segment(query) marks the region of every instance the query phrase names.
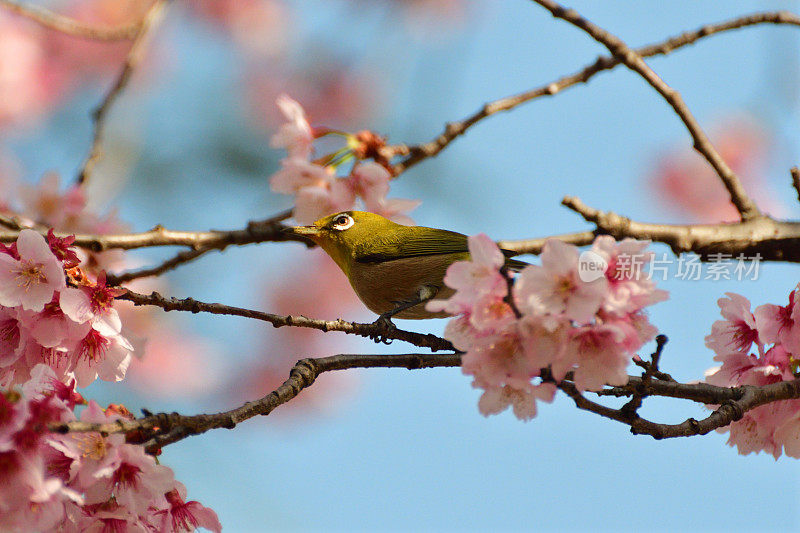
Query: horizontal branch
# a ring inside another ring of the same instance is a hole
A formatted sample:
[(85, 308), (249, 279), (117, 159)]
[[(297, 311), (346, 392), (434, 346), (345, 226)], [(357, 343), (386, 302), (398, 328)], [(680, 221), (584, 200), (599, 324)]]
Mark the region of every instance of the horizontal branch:
[(280, 315), (221, 304), (200, 302), (191, 298), (181, 299), (164, 297), (156, 292), (147, 295), (128, 291), (116, 299), (131, 301), (137, 306), (144, 305), (155, 306), (167, 311), (186, 311), (194, 313), (202, 312), (220, 315), (239, 316), (269, 322), (276, 328), (285, 326), (310, 328), (326, 332), (336, 331), (384, 341), (398, 340), (435, 351), (444, 350), (455, 350), (450, 342), (433, 334), (424, 334), (399, 329), (395, 327), (387, 327), (385, 323), (379, 322), (369, 324), (348, 322), (341, 319), (330, 321), (309, 318), (298, 315)]
[(664, 243), (670, 246), (674, 253), (693, 252), (706, 259), (712, 254), (730, 254), (735, 258), (740, 254), (747, 258), (755, 257), (760, 253), (760, 260), (795, 262), (800, 262), (800, 222), (788, 221), (778, 221), (766, 216), (735, 223), (684, 225), (658, 224), (638, 222), (612, 212), (604, 212), (588, 206), (576, 197), (564, 197), (562, 204), (581, 215), (585, 220), (596, 225), (598, 233), (608, 234), (619, 240), (627, 237)]
[[(441, 134), (429, 142), (412, 146), (400, 145), (388, 146), (383, 149), (387, 156), (405, 156), (402, 160), (393, 167), (394, 174), (398, 175), (413, 166), (426, 159), (437, 155), (454, 140), (483, 119), (501, 112), (510, 110), (522, 104), (544, 96), (552, 96), (570, 87), (587, 82), (597, 73), (613, 69), (623, 63), (620, 59), (613, 56), (599, 56), (593, 63), (572, 74), (564, 76), (555, 81), (524, 92), (499, 99), (485, 104), (477, 111), (460, 121), (448, 123)], [(772, 24), (800, 26), (800, 18), (789, 11), (756, 13), (715, 24), (705, 25), (693, 31), (686, 32), (663, 41), (636, 49), (635, 53), (642, 57), (665, 55), (677, 49), (694, 43), (702, 38), (728, 31), (761, 24)]]
[[(188, 263), (215, 249), (222, 249), (220, 248), (210, 248), (196, 248), (179, 252), (174, 256), (155, 266), (141, 269), (124, 272), (117, 274), (108, 274), (108, 284), (116, 285), (145, 277), (158, 276), (181, 265)], [(292, 213), (291, 209), (278, 213), (270, 218), (257, 222), (251, 222), (247, 227), (266, 228), (274, 228), (279, 234), (284, 227), (279, 223), (291, 217)]]
[(40, 6), (31, 4), (23, 4), (10, 0), (0, 0), (0, 7), (6, 10), (30, 19), (43, 26), (72, 36), (101, 41), (109, 41), (130, 40), (134, 38), (139, 30), (141, 23), (136, 23), (118, 27), (108, 27), (85, 24), (68, 17), (58, 14)]
[(554, 239), (577, 246), (584, 246), (592, 244), (598, 232), (584, 231), (547, 237), (517, 240), (504, 240), (497, 243), (499, 247), (505, 250), (513, 251), (519, 254), (532, 254), (539, 255), (542, 251), (544, 245), (549, 239)]
[(253, 417), (269, 415), (275, 408), (288, 402), (313, 383), (322, 372), (355, 368), (403, 368), (412, 369), (461, 366), (461, 354), (451, 353), (447, 354), (408, 354), (386, 355), (341, 354), (322, 358), (301, 360), (291, 369), (289, 378), (277, 389), (258, 400), (246, 403), (238, 408), (220, 413), (185, 416), (177, 413), (153, 415), (134, 420), (121, 420), (113, 423), (99, 424), (80, 422), (51, 425), (52, 430), (62, 432), (100, 432), (105, 434), (120, 433), (147, 435), (144, 445), (148, 452), (155, 453), (164, 446), (215, 428), (231, 429), (240, 423)]
[[(186, 246), (196, 250), (203, 249), (216, 249), (221, 250), (232, 245), (245, 245), (264, 242), (291, 241), (307, 243), (305, 239), (282, 231), (286, 226), (277, 221), (275, 216), (263, 221), (251, 221), (244, 229), (224, 231), (211, 230), (207, 231), (176, 231), (157, 226), (147, 232), (128, 234), (117, 234), (101, 235), (79, 234), (75, 235), (75, 245), (97, 252), (113, 249), (121, 249), (125, 250), (149, 247), (176, 246)], [(0, 231), (0, 242), (12, 242), (16, 240), (19, 233), (18, 229), (8, 231)], [(71, 234), (55, 231), (56, 236), (64, 237)]]

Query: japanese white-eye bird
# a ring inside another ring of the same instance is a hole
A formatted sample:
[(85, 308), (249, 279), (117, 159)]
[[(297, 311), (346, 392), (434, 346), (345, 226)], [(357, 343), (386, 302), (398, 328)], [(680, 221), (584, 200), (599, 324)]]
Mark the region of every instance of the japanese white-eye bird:
[[(420, 226), (405, 226), (370, 212), (346, 211), (321, 218), (312, 225), (287, 228), (287, 232), (307, 238), (320, 246), (336, 263), (348, 278), (359, 299), (371, 310), (385, 319), (393, 317), (408, 319), (446, 318), (447, 313), (426, 311), (425, 304), (429, 299), (448, 299), (455, 291), (445, 285), (443, 279), (448, 268), (453, 262), (469, 259), (467, 236), (457, 232)], [(528, 263), (506, 258), (506, 268), (517, 272)], [(508, 257), (516, 254), (512, 251), (501, 250)]]

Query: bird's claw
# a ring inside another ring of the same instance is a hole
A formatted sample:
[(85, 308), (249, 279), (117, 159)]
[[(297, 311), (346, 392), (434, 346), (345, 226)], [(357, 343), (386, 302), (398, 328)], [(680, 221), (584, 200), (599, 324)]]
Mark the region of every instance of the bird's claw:
[(370, 334), (368, 338), (369, 338), (377, 343), (382, 343), (388, 345), (394, 340), (386, 337), (391, 333), (397, 329), (391, 320), (390, 315), (386, 314), (382, 314), (372, 323), (376, 330), (375, 332)]

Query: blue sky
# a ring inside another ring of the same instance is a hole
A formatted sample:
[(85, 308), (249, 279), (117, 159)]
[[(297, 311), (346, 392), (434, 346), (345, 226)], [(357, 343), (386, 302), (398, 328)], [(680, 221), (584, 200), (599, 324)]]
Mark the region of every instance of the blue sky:
[[(560, 396), (531, 422), (522, 423), (508, 413), (486, 419), (477, 412), (478, 393), (457, 369), (414, 370), (359, 370), (360, 387), (331, 412), (305, 414), (289, 422), (253, 421), (231, 431), (218, 430), (168, 447), (162, 457), (195, 498), (216, 509), (227, 531), (424, 530), (797, 530), (798, 462), (761, 455), (739, 456), (720, 435), (661, 441), (631, 435), (624, 426), (576, 410), (571, 401)], [(531, 237), (587, 229), (587, 224), (559, 204), (564, 195), (578, 195), (589, 205), (646, 221), (678, 221), (643, 181), (660, 151), (690, 144), (688, 135), (664, 101), (635, 74), (619, 68), (552, 98), (544, 98), (484, 121), (434, 159), (418, 165), (395, 182), (392, 195), (424, 200), (413, 215), (417, 223), (502, 239)], [(445, 122), (465, 117), (485, 102), (549, 82), (592, 62), (603, 49), (584, 34), (528, 1), (474, 2), (464, 27), (416, 39), (394, 26), (396, 13), (345, 10), (343, 2), (298, 2), (301, 38), (329, 48), (366, 71), (377, 72), (387, 95), (379, 113), (359, 128), (378, 130), (398, 142), (425, 142), (440, 132)], [(243, 67), (223, 44), (206, 37), (175, 8), (166, 24), (174, 48), (156, 83), (129, 92), (114, 112), (111, 136), (136, 135), (142, 155), (117, 203), (123, 216), (141, 231), (159, 223), (178, 229), (233, 228), (289, 205), (286, 198), (267, 193), (266, 176), (243, 178), (208, 154), (207, 146), (224, 142), (260, 157), (268, 171), (280, 155), (267, 149), (265, 136), (246, 127), (234, 88)], [(790, 218), (799, 215), (787, 169), (799, 163), (797, 95), (791, 96), (798, 64), (798, 29), (761, 26), (717, 36), (649, 63), (678, 91), (703, 125), (742, 109), (756, 113), (782, 136), (770, 165), (770, 183)], [(726, 291), (739, 292), (757, 304), (782, 303), (799, 279), (795, 265), (765, 265), (757, 282), (667, 280), (670, 299), (652, 308), (651, 321), (670, 338), (661, 366), (680, 380), (698, 380), (713, 361), (702, 340), (718, 316), (716, 301)], [(796, 2), (581, 2), (571, 6), (632, 45), (647, 44), (707, 23), (758, 10), (799, 7)], [(271, 244), (212, 255), (170, 276), (176, 295), (249, 307), (264, 305), (251, 291), (272, 270), (303, 259), (304, 251), (292, 244)], [(84, 95), (50, 125), (48, 144), (18, 141), (17, 147), (33, 177), (48, 167), (70, 175), (81, 161), (90, 131), (84, 114), (98, 95)], [(230, 350), (225, 372), (236, 372), (236, 352), (246, 351), (263, 326), (230, 319), (192, 317), (184, 321)], [(703, 416), (704, 409), (678, 401), (648, 400), (642, 414), (667, 423)], [(232, 405), (139, 400), (150, 409), (221, 410)], [(444, 320), (425, 322), (398, 321), (400, 326), (421, 331), (442, 332)], [(365, 342), (356, 349), (402, 353), (404, 346), (377, 347)], [(115, 400), (115, 388), (100, 387), (97, 394)]]

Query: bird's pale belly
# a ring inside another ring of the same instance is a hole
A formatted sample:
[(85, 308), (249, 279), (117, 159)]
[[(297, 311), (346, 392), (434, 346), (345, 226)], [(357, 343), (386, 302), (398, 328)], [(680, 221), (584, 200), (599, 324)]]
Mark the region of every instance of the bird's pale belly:
[[(444, 285), (443, 279), (449, 265), (456, 260), (462, 259), (462, 254), (443, 254), (439, 256), (429, 256), (412, 257), (374, 263), (354, 263), (351, 268), (350, 281), (353, 288), (361, 300), (369, 309), (377, 314), (381, 314), (391, 311), (400, 304), (416, 300), (420, 289), (425, 286), (439, 288), (434, 299), (447, 299), (455, 292)], [(396, 314), (396, 318), (409, 319), (447, 318), (447, 313), (430, 313), (425, 308), (424, 302)]]

